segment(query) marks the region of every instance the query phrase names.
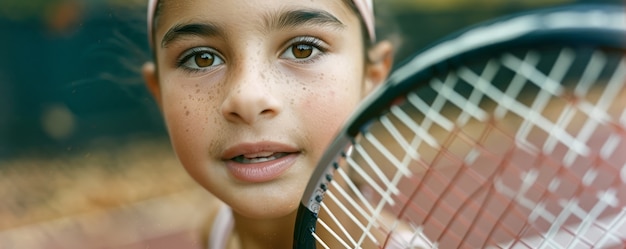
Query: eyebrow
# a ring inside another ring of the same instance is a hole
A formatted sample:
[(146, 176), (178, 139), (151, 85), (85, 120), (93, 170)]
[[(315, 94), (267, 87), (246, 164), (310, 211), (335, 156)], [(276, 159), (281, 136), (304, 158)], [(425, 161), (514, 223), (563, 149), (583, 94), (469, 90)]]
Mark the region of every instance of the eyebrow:
[[(341, 21), (331, 14), (322, 10), (312, 10), (306, 9), (304, 10), (290, 10), (281, 12), (271, 13), (264, 18), (264, 24), (266, 29), (270, 30), (277, 30), (290, 28), (294, 28), (306, 25), (319, 26), (328, 26), (340, 29), (344, 29), (345, 25)], [(168, 30), (162, 39), (161, 46), (165, 48), (169, 44), (186, 36), (212, 37), (213, 36), (224, 36), (226, 32), (223, 28), (216, 24), (208, 22), (199, 23), (178, 24)]]
[(305, 25), (312, 25), (329, 26), (341, 29), (345, 26), (341, 21), (331, 14), (322, 10), (301, 9), (299, 10), (292, 10), (276, 13), (271, 13), (264, 19), (266, 20), (265, 24), (268, 29), (278, 29), (293, 28)]
[(224, 35), (224, 30), (216, 24), (208, 23), (191, 23), (189, 24), (180, 24), (176, 25), (167, 31), (163, 38), (161, 43), (161, 47), (167, 47), (171, 43), (186, 36), (198, 36), (203, 37), (220, 36)]

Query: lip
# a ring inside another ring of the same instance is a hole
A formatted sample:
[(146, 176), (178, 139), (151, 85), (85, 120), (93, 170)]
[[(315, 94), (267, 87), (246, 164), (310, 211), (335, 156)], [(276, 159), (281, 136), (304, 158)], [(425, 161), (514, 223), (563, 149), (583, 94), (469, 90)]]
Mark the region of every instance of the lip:
[[(240, 181), (255, 183), (267, 182), (277, 178), (294, 165), (300, 153), (297, 148), (285, 144), (270, 142), (263, 142), (259, 143), (246, 143), (238, 144), (225, 150), (221, 156), (230, 174)], [(244, 156), (252, 157), (274, 155), (279, 155), (275, 158), (270, 160), (260, 160), (257, 162), (251, 162), (245, 163), (238, 160), (233, 160), (237, 157)]]

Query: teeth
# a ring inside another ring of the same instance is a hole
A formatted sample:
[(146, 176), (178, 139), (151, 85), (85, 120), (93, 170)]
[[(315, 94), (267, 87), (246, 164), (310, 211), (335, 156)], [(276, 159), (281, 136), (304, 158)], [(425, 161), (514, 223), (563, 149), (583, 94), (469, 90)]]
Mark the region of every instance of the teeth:
[(253, 158), (270, 157), (272, 156), (276, 153), (272, 152), (261, 152), (263, 153), (247, 154), (241, 155), (247, 158)]
[(243, 155), (238, 156), (232, 159), (234, 161), (239, 163), (248, 164), (260, 163), (275, 160), (285, 156), (288, 153), (274, 153), (269, 156), (263, 157), (259, 157), (249, 158)]

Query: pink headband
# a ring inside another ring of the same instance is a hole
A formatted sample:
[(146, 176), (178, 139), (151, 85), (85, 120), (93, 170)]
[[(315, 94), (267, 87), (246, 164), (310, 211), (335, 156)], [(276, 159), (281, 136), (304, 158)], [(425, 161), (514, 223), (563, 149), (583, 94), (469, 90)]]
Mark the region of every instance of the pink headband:
[[(371, 40), (375, 41), (374, 19), (373, 6), (373, 0), (352, 0), (360, 12), (364, 22), (366, 26)], [(148, 31), (149, 42), (152, 47), (153, 45), (153, 37), (152, 29), (154, 16), (158, 2), (158, 0), (149, 0), (148, 7), (147, 19)]]

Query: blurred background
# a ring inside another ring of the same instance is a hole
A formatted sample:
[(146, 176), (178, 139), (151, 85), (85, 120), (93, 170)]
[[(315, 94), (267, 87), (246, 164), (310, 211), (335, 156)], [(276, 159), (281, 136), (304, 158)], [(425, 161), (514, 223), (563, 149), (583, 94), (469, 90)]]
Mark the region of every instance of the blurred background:
[[(145, 30), (145, 0), (1, 0), (0, 5), (0, 132), (0, 249), (13, 248), (200, 248), (199, 228), (205, 216), (202, 207), (215, 202), (211, 196), (198, 188), (182, 170), (171, 151), (159, 112), (144, 88), (139, 71), (142, 63), (150, 59)], [(410, 54), (461, 28), (495, 17), (522, 11), (576, 3), (598, 3), (623, 4), (620, 0), (376, 0), (381, 33), (399, 44), (395, 60), (402, 61)]]

